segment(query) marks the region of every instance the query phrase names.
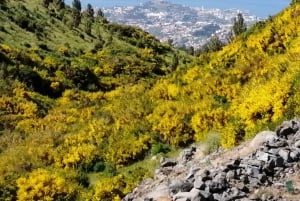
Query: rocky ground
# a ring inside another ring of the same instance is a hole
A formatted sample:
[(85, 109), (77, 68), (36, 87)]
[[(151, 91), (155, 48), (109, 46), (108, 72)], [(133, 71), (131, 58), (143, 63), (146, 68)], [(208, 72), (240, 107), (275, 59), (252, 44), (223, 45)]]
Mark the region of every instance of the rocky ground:
[(284, 123), (274, 131), (264, 131), (256, 135), (254, 139), (239, 146), (229, 151), (220, 150), (212, 154), (205, 156), (201, 150), (201, 147), (193, 147), (183, 150), (178, 158), (175, 159), (161, 158), (160, 168), (156, 170), (154, 179), (147, 179), (140, 183), (134, 190), (123, 199), (125, 201), (227, 201), (267, 201), (271, 200), (276, 201), (295, 201), (300, 199), (300, 121), (296, 120), (291, 120)]

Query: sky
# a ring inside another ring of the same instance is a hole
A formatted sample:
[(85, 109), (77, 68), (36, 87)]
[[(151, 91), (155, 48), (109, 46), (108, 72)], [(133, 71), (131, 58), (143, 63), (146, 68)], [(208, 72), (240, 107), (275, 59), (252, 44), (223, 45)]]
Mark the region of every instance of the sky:
[[(235, 8), (248, 11), (252, 14), (256, 15), (256, 16), (265, 18), (269, 16), (277, 13), (283, 9), (288, 6), (291, 0), (169, 0), (169, 2), (195, 7), (214, 8), (227, 9), (231, 8)], [(85, 7), (89, 3), (95, 7), (101, 8), (117, 6), (133, 6), (138, 5), (147, 1), (148, 0), (81, 0), (82, 6)], [(73, 0), (65, 0), (66, 3), (70, 4)]]

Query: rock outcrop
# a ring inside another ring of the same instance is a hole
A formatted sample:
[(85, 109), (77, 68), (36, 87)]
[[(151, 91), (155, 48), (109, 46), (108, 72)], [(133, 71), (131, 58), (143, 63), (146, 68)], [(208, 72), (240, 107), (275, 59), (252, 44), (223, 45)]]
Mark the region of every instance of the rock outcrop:
[(260, 133), (250, 142), (240, 146), (231, 151), (226, 152), (223, 150), (204, 157), (199, 147), (193, 147), (183, 150), (178, 159), (162, 159), (160, 168), (156, 170), (154, 179), (149, 179), (142, 182), (134, 191), (122, 199), (125, 201), (234, 201), (232, 200), (241, 201), (288, 200), (300, 200), (297, 196), (287, 198), (283, 197), (288, 190), (291, 195), (297, 193), (298, 187), (293, 182), (300, 174), (300, 122), (295, 120), (285, 122), (274, 131), (264, 131)]

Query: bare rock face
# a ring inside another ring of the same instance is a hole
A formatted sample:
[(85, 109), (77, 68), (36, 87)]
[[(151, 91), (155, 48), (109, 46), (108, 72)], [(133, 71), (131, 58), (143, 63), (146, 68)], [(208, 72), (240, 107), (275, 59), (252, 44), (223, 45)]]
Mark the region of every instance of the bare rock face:
[[(284, 123), (276, 129), (276, 132), (268, 131), (259, 132), (254, 139), (243, 148), (237, 148), (231, 151), (239, 156), (230, 160), (224, 161), (225, 156), (231, 155), (229, 152), (217, 152), (200, 160), (194, 155), (200, 147), (193, 147), (184, 150), (177, 159), (162, 159), (160, 168), (155, 172), (161, 176), (156, 176), (157, 180), (145, 183), (142, 182), (133, 192), (124, 197), (123, 201), (210, 201), (239, 201), (258, 200), (256, 201), (271, 200), (277, 201), (282, 200), (287, 200), (279, 193), (275, 195), (259, 189), (271, 188), (285, 190), (286, 187), (285, 182), (294, 176), (300, 174), (300, 121), (292, 120)], [(300, 190), (292, 186), (294, 191)], [(213, 162), (209, 163), (210, 159)], [(296, 198), (293, 200), (300, 200)]]
[(262, 131), (255, 136), (250, 143), (248, 148), (246, 149), (250, 149), (247, 151), (250, 153), (256, 150), (265, 143), (267, 142), (271, 142), (276, 141), (277, 137), (275, 132), (271, 131)]
[(300, 126), (300, 122), (299, 122), (295, 120), (290, 120), (292, 121), (286, 121), (282, 123), (283, 124), (278, 127), (277, 126), (276, 133), (279, 137), (286, 138), (287, 138), (288, 135), (294, 134), (299, 130)]

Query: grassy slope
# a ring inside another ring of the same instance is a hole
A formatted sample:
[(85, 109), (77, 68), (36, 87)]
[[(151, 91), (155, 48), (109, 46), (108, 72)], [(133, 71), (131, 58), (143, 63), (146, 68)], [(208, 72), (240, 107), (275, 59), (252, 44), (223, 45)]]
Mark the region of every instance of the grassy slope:
[[(101, 19), (94, 22), (91, 36), (84, 32), (85, 17), (78, 28), (71, 28), (70, 8), (60, 10), (52, 5), (47, 9), (41, 6), (41, 1), (9, 1), (0, 8), (0, 41), (1, 75), (0, 88), (1, 93), (0, 104), (0, 151), (1, 165), (0, 194), (1, 199), (46, 199), (46, 197), (59, 197), (63, 200), (72, 199), (96, 199), (117, 197), (130, 190), (139, 180), (152, 174), (148, 168), (157, 162), (138, 163), (128, 167), (132, 162), (145, 157), (150, 148), (150, 136), (141, 133), (150, 131), (142, 115), (149, 113), (151, 107), (147, 96), (143, 92), (152, 85), (157, 78), (173, 71), (177, 64), (173, 60), (177, 58), (180, 65), (189, 61), (189, 57), (183, 53), (174, 49), (168, 45), (159, 43), (154, 37), (137, 28), (109, 23), (103, 23)], [(101, 185), (102, 181), (105, 186), (96, 193), (92, 185)], [(110, 186), (107, 182), (125, 183), (119, 187), (115, 185)], [(40, 190), (34, 187), (45, 184)], [(24, 183), (22, 177), (29, 181)], [(43, 190), (51, 188), (49, 192)], [(46, 188), (53, 182), (55, 184)], [(108, 188), (118, 188), (113, 190)]]
[[(100, 19), (96, 19), (92, 26), (92, 30), (90, 35), (85, 33), (85, 24), (88, 18), (82, 17), (82, 22), (78, 28), (71, 28), (72, 20), (70, 8), (60, 9), (51, 4), (47, 9), (41, 6), (41, 1), (8, 1), (7, 6), (1, 10), (1, 25), (0, 40), (2, 44), (8, 45), (12, 48), (5, 53), (15, 64), (18, 62), (13, 60), (16, 54), (21, 54), (26, 50), (26, 54), (22, 56), (27, 56), (29, 60), (33, 60), (33, 62), (26, 64), (32, 67), (37, 67), (40, 75), (47, 69), (49, 77), (56, 77), (49, 75), (48, 67), (52, 65), (57, 69), (58, 63), (60, 66), (60, 70), (69, 66), (82, 68), (87, 67), (92, 71), (99, 67), (106, 66), (105, 70), (97, 71), (96, 76), (112, 88), (122, 82), (131, 82), (146, 76), (152, 77), (158, 74), (164, 74), (171, 71), (170, 67), (175, 51), (167, 45), (161, 44), (153, 37), (139, 29), (130, 27), (107, 23), (103, 23)], [(182, 53), (175, 53), (180, 57)], [(129, 78), (128, 74), (131, 74), (133, 78)], [(121, 79), (114, 79), (118, 76)], [(39, 67), (35, 62), (39, 62)], [(5, 52), (4, 48), (1, 50)]]
[[(184, 65), (190, 58), (158, 42), (149, 35), (131, 27), (108, 24), (99, 24), (104, 42), (104, 47), (92, 52), (99, 39), (85, 34), (82, 26), (74, 31), (61, 21), (46, 14), (46, 10), (36, 3), (29, 4), (26, 0), (23, 3), (29, 10), (38, 8), (39, 18), (46, 20), (45, 35), (38, 36), (21, 28), (9, 20), (9, 12), (1, 10), (1, 21), (5, 21), (0, 30), (2, 70), (0, 109), (1, 114), (0, 161), (0, 173), (3, 177), (0, 181), (0, 191), (5, 198), (16, 197), (25, 199), (34, 196), (60, 196), (64, 199), (100, 199), (117, 200), (132, 189), (139, 180), (150, 175), (149, 167), (155, 165), (155, 161), (135, 162), (158, 152), (167, 151), (170, 145), (177, 146), (206, 139), (206, 143), (214, 147), (221, 144), (226, 147), (231, 147), (243, 140), (252, 136), (260, 129), (269, 127), (284, 119), (296, 116), (300, 110), (298, 101), (299, 91), (299, 22), (300, 5), (296, 5), (268, 20), (257, 25), (218, 52), (202, 55), (194, 60), (193, 67), (188, 68)], [(15, 14), (20, 11), (16, 1), (9, 1), (9, 10)], [(176, 53), (179, 58), (178, 70), (170, 74)], [(41, 80), (45, 87), (40, 88), (36, 86), (34, 80)], [(53, 185), (48, 184), (59, 180), (66, 188), (58, 188), (59, 184)], [(13, 40), (12, 34), (19, 34), (20, 40)], [(213, 130), (215, 137), (208, 137)], [(160, 73), (168, 75), (159, 78)], [(140, 39), (132, 38), (132, 34)], [(49, 189), (48, 193), (42, 189)]]

